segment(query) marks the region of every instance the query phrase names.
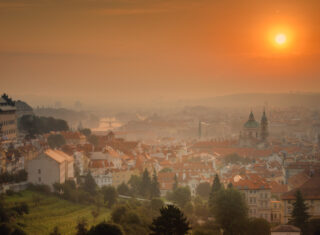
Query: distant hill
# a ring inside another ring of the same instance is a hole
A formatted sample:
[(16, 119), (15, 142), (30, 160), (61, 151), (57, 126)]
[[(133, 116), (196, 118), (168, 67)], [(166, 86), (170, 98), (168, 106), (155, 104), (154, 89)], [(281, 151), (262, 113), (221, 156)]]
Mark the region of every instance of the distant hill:
[(275, 94), (269, 93), (249, 93), (245, 94), (235, 94), (231, 95), (219, 96), (211, 98), (198, 100), (193, 103), (197, 104), (213, 106), (246, 106), (244, 107), (253, 106), (258, 106), (265, 105), (266, 103), (270, 106), (304, 106), (318, 108), (320, 107), (320, 93), (273, 93)]

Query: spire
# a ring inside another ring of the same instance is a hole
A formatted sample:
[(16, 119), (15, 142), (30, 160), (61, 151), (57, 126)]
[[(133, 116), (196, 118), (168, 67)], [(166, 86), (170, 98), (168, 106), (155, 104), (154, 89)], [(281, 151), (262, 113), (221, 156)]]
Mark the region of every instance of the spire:
[(252, 109), (249, 116), (249, 120), (251, 121), (255, 121), (254, 115), (252, 111)]

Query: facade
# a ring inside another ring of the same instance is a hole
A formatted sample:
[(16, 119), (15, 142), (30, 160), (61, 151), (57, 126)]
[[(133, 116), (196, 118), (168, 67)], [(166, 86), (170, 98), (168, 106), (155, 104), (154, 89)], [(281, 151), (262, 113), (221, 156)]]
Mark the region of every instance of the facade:
[(92, 175), (95, 181), (98, 186), (98, 187), (102, 188), (100, 187), (112, 185), (112, 180), (113, 176), (111, 172), (107, 171), (103, 172), (105, 173), (95, 174)]
[(236, 180), (232, 184), (239, 190), (244, 194), (247, 203), (249, 208), (249, 217), (263, 218), (270, 222), (271, 222), (271, 207), (270, 203), (271, 199), (271, 189), (268, 183), (262, 178), (255, 174), (248, 174), (244, 176), (238, 176)]
[(7, 140), (11, 140), (16, 138), (17, 136), (17, 122), (16, 111), (15, 102), (11, 99), (5, 94), (0, 97), (0, 139)]
[(130, 181), (131, 176), (136, 175), (138, 176), (140, 174), (139, 170), (135, 169), (133, 170), (113, 170), (112, 173), (112, 186), (116, 187), (123, 183), (128, 183), (129, 179)]
[(52, 184), (57, 183), (64, 183), (66, 180), (74, 178), (74, 172), (73, 167), (74, 161), (73, 157), (68, 155), (61, 151), (57, 150), (53, 150), (49, 149), (42, 153), (41, 153), (35, 158), (29, 161), (27, 168), (28, 176), (28, 182), (35, 184), (44, 184), (48, 185), (52, 187)]
[(270, 218), (271, 223), (276, 224), (280, 224), (281, 222), (281, 212), (282, 212), (281, 208), (282, 204), (281, 206), (281, 201), (271, 201), (271, 220)]
[(286, 193), (282, 195), (282, 209), (283, 207), (282, 214), (283, 214), (282, 218), (281, 223), (288, 223), (291, 217), (292, 210), (293, 208), (292, 204), (295, 200), (295, 193), (296, 193), (298, 189), (301, 192), (306, 204), (307, 204), (309, 208), (308, 212), (312, 220), (313, 219), (320, 219), (320, 175), (316, 175), (312, 177), (306, 182), (301, 186)]

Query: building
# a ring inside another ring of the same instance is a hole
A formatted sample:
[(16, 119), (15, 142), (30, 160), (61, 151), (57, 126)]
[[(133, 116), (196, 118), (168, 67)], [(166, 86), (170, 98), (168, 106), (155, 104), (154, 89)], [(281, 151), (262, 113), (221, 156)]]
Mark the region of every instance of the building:
[(271, 199), (271, 188), (269, 184), (262, 178), (256, 174), (247, 174), (243, 176), (239, 176), (234, 177), (232, 184), (239, 190), (244, 193), (249, 209), (249, 217), (263, 218), (270, 222), (271, 220), (271, 207), (270, 203)]
[(28, 176), (28, 182), (35, 184), (45, 184), (51, 186), (55, 183), (64, 183), (66, 180), (74, 178), (74, 168), (73, 170), (74, 161), (73, 157), (68, 155), (62, 151), (49, 149), (44, 152), (40, 153), (37, 157), (29, 161), (27, 168)]
[(293, 208), (292, 204), (295, 200), (295, 195), (298, 189), (301, 192), (306, 204), (307, 204), (309, 208), (308, 212), (311, 217), (311, 219), (320, 219), (320, 175), (316, 175), (312, 177), (309, 180), (299, 187), (288, 192), (283, 194), (281, 198), (282, 200), (282, 209), (283, 207), (282, 216), (283, 214), (281, 223), (288, 223), (288, 222), (291, 217), (292, 210)]
[(281, 211), (282, 213), (281, 206), (281, 201), (275, 200), (273, 201), (271, 201), (271, 220), (270, 218), (271, 223), (276, 224), (280, 224), (281, 222)]
[(5, 140), (11, 140), (16, 138), (17, 136), (17, 122), (16, 111), (15, 102), (5, 94), (3, 94), (0, 98), (0, 139)]
[(240, 131), (239, 145), (243, 147), (256, 147), (260, 146), (261, 147), (265, 147), (267, 143), (267, 139), (269, 135), (268, 124), (268, 119), (267, 119), (265, 111), (264, 111), (262, 115), (261, 121), (260, 123), (256, 121), (253, 112), (251, 111), (249, 115), (247, 122), (243, 125), (243, 129), (241, 133)]
[(281, 225), (277, 226), (271, 229), (271, 235), (300, 235), (301, 230), (298, 228), (292, 225)]

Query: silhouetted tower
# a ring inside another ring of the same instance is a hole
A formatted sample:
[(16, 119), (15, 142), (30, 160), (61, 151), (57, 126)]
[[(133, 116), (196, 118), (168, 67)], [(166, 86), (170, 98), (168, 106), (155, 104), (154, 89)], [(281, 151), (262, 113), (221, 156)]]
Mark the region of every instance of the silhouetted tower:
[(269, 135), (268, 126), (268, 122), (265, 111), (264, 109), (263, 114), (261, 120), (260, 126), (261, 128), (261, 132), (260, 134), (262, 141), (266, 141)]

